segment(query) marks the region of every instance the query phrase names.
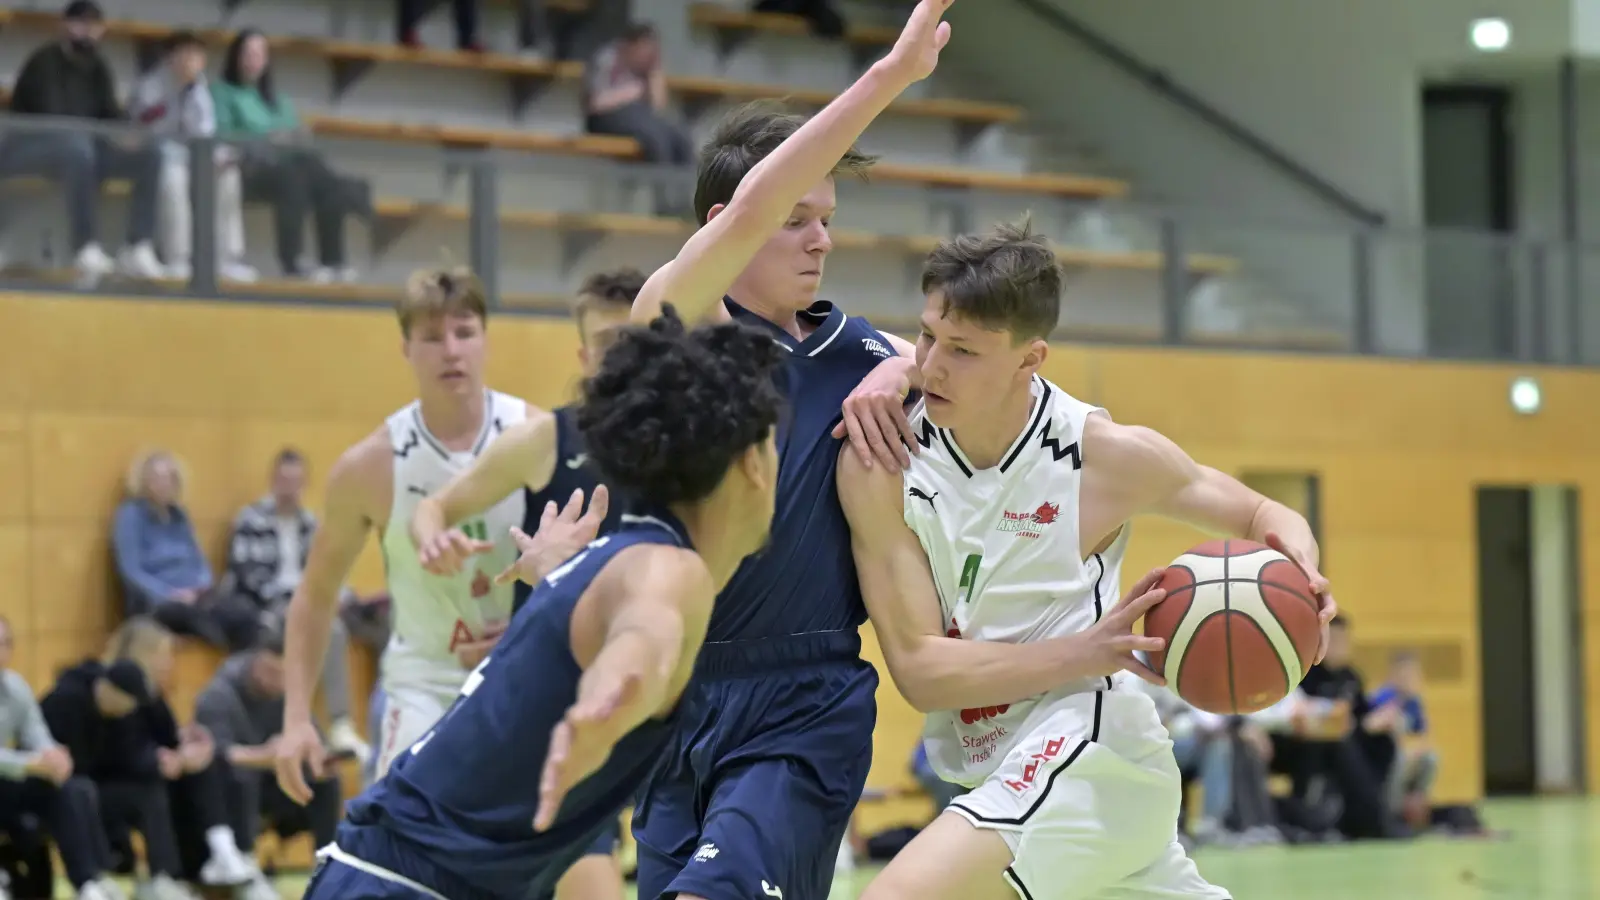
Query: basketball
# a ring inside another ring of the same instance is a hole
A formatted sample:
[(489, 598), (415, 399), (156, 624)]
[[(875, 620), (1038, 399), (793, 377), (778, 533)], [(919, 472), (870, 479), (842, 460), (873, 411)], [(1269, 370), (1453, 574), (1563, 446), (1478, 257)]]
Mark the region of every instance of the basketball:
[(1196, 708), (1219, 714), (1245, 714), (1272, 706), (1297, 686), (1313, 662), (1319, 639), (1318, 600), (1302, 570), (1284, 555), (1263, 544), (1242, 540), (1215, 540), (1194, 547), (1172, 562), (1157, 586), (1166, 590), (1166, 597), (1145, 615), (1144, 634), (1166, 640), (1165, 651), (1150, 654), (1149, 667), (1167, 679), (1168, 686)]

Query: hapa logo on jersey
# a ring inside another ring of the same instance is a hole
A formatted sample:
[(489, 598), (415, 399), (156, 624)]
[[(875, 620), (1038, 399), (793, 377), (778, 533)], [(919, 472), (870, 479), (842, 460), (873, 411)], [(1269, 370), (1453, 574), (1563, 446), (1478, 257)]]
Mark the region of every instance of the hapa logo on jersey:
[(862, 343), (865, 350), (880, 358), (888, 358), (895, 355), (884, 344), (873, 338), (863, 338)]
[(1063, 750), (1066, 738), (1059, 737), (1047, 741), (1041, 749), (1031, 754), (1019, 777), (1003, 780), (1004, 785), (1014, 793), (1021, 795), (1033, 788), (1044, 764), (1058, 757)]
[(1020, 512), (1004, 511), (998, 527), (998, 531), (1016, 533), (1019, 537), (1034, 538), (1042, 537), (1042, 528), (1056, 522), (1060, 515), (1060, 505), (1046, 502), (1031, 512)]

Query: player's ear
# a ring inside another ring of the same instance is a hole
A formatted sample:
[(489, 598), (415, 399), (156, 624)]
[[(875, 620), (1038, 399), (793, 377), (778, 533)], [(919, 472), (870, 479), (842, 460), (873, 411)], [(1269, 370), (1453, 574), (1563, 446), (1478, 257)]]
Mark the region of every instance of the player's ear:
[(1028, 342), (1018, 373), (1030, 379), (1042, 366), (1048, 355), (1049, 349), (1048, 343), (1042, 339), (1034, 339)]
[(713, 205), (709, 210), (706, 219), (707, 223), (716, 218), (717, 215), (726, 208), (726, 204), (717, 203)]

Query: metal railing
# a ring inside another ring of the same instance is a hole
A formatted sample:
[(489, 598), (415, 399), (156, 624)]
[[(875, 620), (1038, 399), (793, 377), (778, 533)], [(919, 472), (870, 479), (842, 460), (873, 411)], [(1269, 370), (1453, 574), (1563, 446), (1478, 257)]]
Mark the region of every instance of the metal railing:
[[(934, 238), (993, 219), (1006, 209), (1031, 210), (1037, 226), (1056, 241), (1071, 271), (1060, 338), (1077, 340), (1576, 364), (1600, 363), (1600, 340), (1586, 340), (1580, 299), (1600, 294), (1586, 283), (1600, 268), (1600, 246), (1472, 232), (1415, 231), (1236, 220), (1218, 211), (1187, 210), (1119, 202), (1058, 201), (942, 189), (843, 183), (830, 282), (852, 309), (891, 324), (913, 320), (922, 304), (915, 287), (921, 260), (916, 235), (878, 233), (906, 227), (899, 202), (872, 227), (872, 197), (924, 196), (930, 212), (912, 231)], [(494, 300), (509, 312), (548, 312), (588, 273), (604, 266), (604, 238), (617, 233), (627, 262), (647, 269), (669, 259), (693, 225), (653, 215), (649, 207), (657, 186), (687, 189), (693, 176), (682, 170), (583, 158), (312, 140), (310, 147), (404, 201), (380, 205), (370, 228), (355, 228), (369, 247), (362, 283), (332, 286), (270, 278), (256, 285), (219, 278), (216, 229), (216, 143), (196, 140), (190, 148), (193, 262), (188, 280), (79, 282), (69, 269), (74, 252), (60, 214), (63, 168), (23, 171), (10, 164), (16, 141), (41, 134), (152, 149), (153, 136), (117, 125), (15, 117), (0, 119), (0, 248), (12, 265), (0, 269), (0, 288), (333, 303), (370, 303), (392, 299), (410, 268), (439, 264), (441, 245), (465, 245), (452, 255), (480, 272)], [(272, 232), (252, 233), (251, 261), (271, 259)], [(849, 279), (873, 277), (873, 289)]]

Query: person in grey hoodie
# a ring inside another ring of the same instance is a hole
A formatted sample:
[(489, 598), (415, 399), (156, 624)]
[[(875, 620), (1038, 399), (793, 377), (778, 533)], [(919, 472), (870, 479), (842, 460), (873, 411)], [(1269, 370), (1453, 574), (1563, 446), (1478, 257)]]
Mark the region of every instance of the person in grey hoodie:
[(341, 812), (341, 788), (335, 773), (324, 768), (321, 777), (311, 781), (313, 799), (303, 808), (280, 791), (274, 773), (277, 744), (283, 719), (284, 672), (282, 635), (271, 633), (254, 649), (232, 655), (198, 696), (195, 720), (211, 732), (218, 757), (230, 770), (229, 812), (240, 848), (250, 853), (264, 821), (282, 837), (310, 830), (318, 847), (332, 843)]
[(8, 834), (15, 841), (22, 837), (26, 820), (35, 818), (55, 841), (79, 900), (123, 900), (121, 889), (106, 877), (110, 853), (100, 826), (95, 786), (88, 778), (74, 774), (73, 756), (53, 738), (27, 680), (9, 667), (14, 641), (9, 621), (0, 616), (0, 833)]

